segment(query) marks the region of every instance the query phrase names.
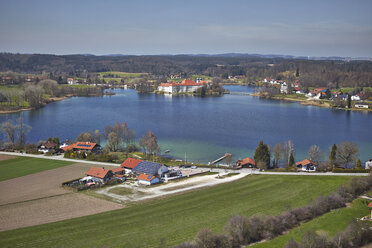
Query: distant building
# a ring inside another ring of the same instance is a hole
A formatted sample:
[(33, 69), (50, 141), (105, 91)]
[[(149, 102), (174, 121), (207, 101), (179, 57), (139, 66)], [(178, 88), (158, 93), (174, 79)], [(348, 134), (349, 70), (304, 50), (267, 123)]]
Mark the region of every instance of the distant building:
[(70, 85), (76, 84), (78, 82), (73, 78), (67, 78), (67, 83)]
[(188, 93), (192, 93), (196, 91), (196, 90), (204, 85), (205, 85), (209, 82), (203, 81), (195, 82), (189, 79), (185, 79), (180, 83), (175, 82), (165, 83), (161, 83), (158, 87), (158, 91), (171, 94)]
[(288, 85), (284, 82), (285, 83), (281, 84), (280, 90), (281, 94), (288, 94)]
[(314, 162), (308, 159), (305, 159), (301, 161), (296, 163), (296, 166), (297, 170), (304, 171), (316, 171), (317, 169), (317, 164)]
[(238, 160), (236, 164), (237, 164), (237, 166), (245, 167), (250, 168), (254, 168), (256, 167), (255, 162), (252, 158), (246, 157), (248, 158), (244, 158), (243, 160)]
[(55, 150), (57, 148), (57, 144), (56, 144), (53, 142), (48, 142), (44, 143), (39, 146), (38, 147), (38, 151), (41, 152), (46, 153), (52, 151), (50, 150)]

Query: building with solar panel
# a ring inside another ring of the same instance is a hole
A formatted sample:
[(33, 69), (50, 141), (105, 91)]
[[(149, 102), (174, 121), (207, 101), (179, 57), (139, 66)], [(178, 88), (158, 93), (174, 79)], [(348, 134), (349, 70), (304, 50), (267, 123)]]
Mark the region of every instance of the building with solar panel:
[(133, 172), (134, 173), (138, 175), (143, 174), (155, 176), (162, 178), (164, 174), (168, 172), (168, 167), (164, 165), (157, 163), (146, 161), (141, 161), (141, 162), (137, 164), (138, 165), (134, 167)]

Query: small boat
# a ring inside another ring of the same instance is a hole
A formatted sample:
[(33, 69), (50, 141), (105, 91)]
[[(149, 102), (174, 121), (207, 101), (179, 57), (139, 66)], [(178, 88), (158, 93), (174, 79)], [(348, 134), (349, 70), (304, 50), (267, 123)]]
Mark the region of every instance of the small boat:
[(169, 150), (165, 150), (164, 153), (169, 153), (171, 151)]

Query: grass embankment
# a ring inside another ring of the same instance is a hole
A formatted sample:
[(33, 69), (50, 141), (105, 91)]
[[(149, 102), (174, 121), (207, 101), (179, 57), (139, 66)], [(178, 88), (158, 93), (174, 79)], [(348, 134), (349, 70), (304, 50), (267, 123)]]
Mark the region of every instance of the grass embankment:
[(234, 215), (250, 216), (256, 214), (264, 214), (277, 215), (288, 207), (295, 207), (307, 205), (311, 199), (315, 199), (319, 195), (326, 195), (336, 190), (339, 185), (347, 183), (351, 177), (297, 176), (280, 176), (254, 175), (236, 181), (209, 188), (159, 199), (134, 204), (126, 208), (95, 215), (15, 230), (0, 232), (0, 247), (139, 247), (159, 247), (160, 241), (165, 238), (168, 247), (193, 239), (198, 231), (206, 227), (215, 232), (222, 232), (227, 220)]
[(0, 181), (6, 180), (27, 175), (47, 170), (58, 168), (64, 166), (74, 164), (71, 162), (38, 158), (20, 157), (16, 158), (0, 161)]
[(320, 233), (327, 234), (332, 237), (341, 231), (344, 231), (349, 223), (353, 220), (368, 215), (369, 211), (368, 206), (367, 208), (368, 201), (363, 199), (355, 199), (349, 208), (345, 208), (333, 210), (332, 211), (312, 220), (297, 227), (293, 229), (287, 234), (278, 237), (272, 240), (254, 245), (251, 247), (258, 248), (265, 248), (280, 247), (284, 247), (288, 241), (292, 238), (298, 242), (299, 242), (306, 233), (310, 231), (314, 231), (320, 234)]

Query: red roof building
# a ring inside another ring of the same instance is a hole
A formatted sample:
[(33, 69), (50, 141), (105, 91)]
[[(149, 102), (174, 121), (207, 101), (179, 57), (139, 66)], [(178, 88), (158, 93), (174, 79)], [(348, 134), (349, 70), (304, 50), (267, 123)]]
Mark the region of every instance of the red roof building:
[(121, 165), (121, 167), (128, 169), (134, 169), (139, 163), (143, 161), (143, 160), (136, 159), (132, 158), (127, 158)]
[(255, 161), (251, 158), (247, 157), (249, 158), (245, 158), (242, 160), (238, 160), (237, 163), (238, 166), (247, 167), (255, 167)]
[(114, 174), (123, 174), (125, 170), (123, 168), (119, 167), (111, 170)]
[(106, 180), (110, 177), (112, 176), (112, 171), (107, 169), (101, 168), (91, 167), (86, 173), (87, 176), (89, 176), (104, 180)]
[(65, 151), (71, 150), (84, 151), (92, 151), (96, 148), (100, 147), (97, 143), (85, 142), (77, 142), (75, 143), (61, 148)]
[(315, 163), (308, 159), (305, 159), (296, 163), (296, 166), (303, 165), (301, 166), (305, 166), (309, 164), (315, 164)]

